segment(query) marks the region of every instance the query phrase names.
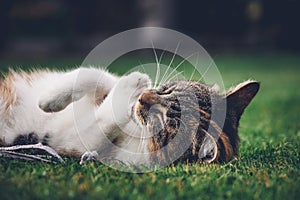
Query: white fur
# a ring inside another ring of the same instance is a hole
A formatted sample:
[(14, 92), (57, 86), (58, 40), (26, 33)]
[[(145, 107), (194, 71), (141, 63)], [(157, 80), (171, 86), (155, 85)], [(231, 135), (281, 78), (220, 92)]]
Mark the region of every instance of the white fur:
[[(66, 152), (75, 150), (81, 154), (87, 151), (92, 151), (96, 150), (100, 155), (115, 138), (123, 135), (121, 146), (121, 150), (115, 153), (116, 157), (129, 162), (137, 162), (138, 159), (146, 159), (140, 156), (132, 157), (130, 152), (144, 152), (146, 148), (140, 149), (142, 129), (137, 124), (132, 122), (130, 116), (132, 115), (131, 111), (141, 92), (150, 86), (150, 80), (147, 75), (136, 72), (120, 78), (105, 71), (100, 69), (90, 68), (81, 68), (68, 72), (47, 72), (40, 76), (36, 76), (29, 82), (17, 75), (12, 85), (16, 102), (10, 106), (8, 114), (4, 105), (6, 97), (0, 95), (0, 139), (7, 144), (12, 144), (15, 138), (21, 134), (36, 133), (40, 139), (44, 138), (47, 133), (49, 136), (49, 145), (59, 152), (62, 151)], [(95, 103), (95, 94), (100, 100), (100, 105)], [(107, 97), (103, 100), (105, 94)]]

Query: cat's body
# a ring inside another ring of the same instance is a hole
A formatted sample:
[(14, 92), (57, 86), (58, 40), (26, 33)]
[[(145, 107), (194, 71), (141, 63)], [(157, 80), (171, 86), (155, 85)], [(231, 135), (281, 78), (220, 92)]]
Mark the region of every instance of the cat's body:
[[(150, 89), (151, 81), (147, 75), (135, 72), (123, 77), (118, 77), (100, 69), (90, 68), (80, 68), (74, 71), (66, 72), (36, 71), (31, 73), (19, 72), (13, 72), (6, 76), (0, 83), (0, 144), (6, 146), (41, 142), (47, 144), (61, 154), (79, 156), (88, 151), (97, 151), (101, 158), (109, 156), (131, 163), (147, 163), (157, 159), (168, 160), (167, 156), (177, 151), (176, 146), (170, 142), (180, 130), (180, 116), (175, 115), (197, 111), (193, 119), (187, 116), (187, 121), (194, 121), (189, 125), (195, 127), (183, 130), (184, 134), (180, 139), (188, 141), (187, 151), (180, 157), (179, 161), (195, 161), (200, 160), (209, 162), (216, 161), (227, 161), (232, 159), (237, 152), (238, 144), (237, 126), (244, 109), (255, 95), (259, 86), (257, 82), (248, 82), (241, 85), (232, 92), (224, 96), (202, 84), (194, 82), (176, 82), (164, 85), (157, 89)], [(221, 124), (217, 124), (210, 119), (211, 112), (210, 108), (211, 104), (210, 97), (216, 95), (219, 100), (226, 98), (228, 107), (223, 132)], [(179, 96), (188, 97), (190, 93), (196, 94), (197, 103), (192, 107), (188, 106), (191, 99), (187, 98), (186, 104), (177, 105)], [(214, 138), (207, 131), (211, 120), (218, 133), (218, 137)], [(171, 147), (165, 151), (159, 152), (166, 144)], [(237, 98), (242, 100), (240, 107)], [(151, 137), (144, 138), (145, 134)], [(204, 102), (206, 107), (202, 108)]]
[[(0, 82), (0, 142), (1, 146), (21, 145), (40, 142), (50, 146), (62, 155), (80, 156), (85, 152), (89, 150), (95, 150), (102, 152), (106, 155), (110, 151), (109, 142), (114, 140), (119, 136), (125, 135), (119, 127), (121, 125), (123, 129), (139, 129), (138, 125), (130, 123), (127, 114), (128, 109), (120, 102), (114, 102), (122, 115), (122, 119), (115, 119), (111, 104), (111, 98), (121, 101), (125, 100), (123, 92), (127, 95), (137, 93), (135, 98), (137, 99), (139, 94), (151, 84), (144, 81), (146, 83), (139, 83), (140, 79), (147, 79), (147, 76), (139, 74), (131, 74), (132, 85), (119, 77), (111, 74), (100, 69), (88, 68), (81, 68), (73, 71), (67, 72), (35, 71), (30, 73), (20, 72), (11, 72)], [(133, 147), (138, 146), (138, 140), (134, 138), (130, 140), (133, 150), (138, 151)], [(113, 151), (110, 155), (117, 156), (117, 152)], [(112, 92), (113, 89), (122, 91)], [(129, 139), (123, 138), (124, 143)], [(119, 85), (123, 88), (113, 87)], [(46, 104), (51, 101), (53, 104)], [(44, 108), (47, 112), (44, 111), (40, 108)], [(59, 106), (63, 103), (63, 108)]]

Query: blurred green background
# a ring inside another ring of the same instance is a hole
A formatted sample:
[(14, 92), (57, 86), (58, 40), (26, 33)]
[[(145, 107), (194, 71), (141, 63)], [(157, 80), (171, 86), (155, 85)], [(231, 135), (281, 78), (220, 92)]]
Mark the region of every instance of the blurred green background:
[[(73, 68), (79, 66), (87, 54), (103, 40), (121, 31), (142, 26), (159, 26), (174, 29), (188, 35), (198, 41), (208, 52), (214, 60), (223, 78), (226, 89), (246, 79), (254, 79), (261, 82), (261, 89), (242, 117), (239, 130), (241, 139), (240, 155), (230, 163), (224, 164), (202, 165), (197, 164), (172, 166), (148, 174), (129, 174), (111, 169), (99, 163), (80, 166), (77, 159), (67, 159), (67, 165), (52, 165), (41, 163), (30, 163), (0, 159), (0, 189), (1, 199), (80, 199), (84, 198), (92, 199), (231, 199), (298, 199), (300, 192), (300, 141), (300, 94), (299, 90), (300, 76), (300, 30), (299, 26), (300, 12), (298, 12), (300, 2), (295, 0), (266, 0), (190, 1), (170, 0), (100, 1), (32, 0), (28, 1), (16, 0), (1, 0), (0, 5), (0, 71), (5, 74), (9, 67), (26, 69), (47, 67), (57, 69)], [(120, 75), (139, 61), (132, 57), (116, 63), (112, 70)]]

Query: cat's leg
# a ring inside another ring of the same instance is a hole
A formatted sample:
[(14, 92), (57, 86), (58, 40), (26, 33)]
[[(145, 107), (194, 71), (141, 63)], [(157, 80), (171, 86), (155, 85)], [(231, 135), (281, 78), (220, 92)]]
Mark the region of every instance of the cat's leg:
[(55, 81), (51, 88), (47, 89), (41, 96), (39, 100), (39, 107), (46, 112), (56, 112), (64, 109), (68, 105), (72, 102), (80, 99), (87, 94), (91, 96), (91, 100), (97, 103), (96, 101), (102, 101), (114, 85), (118, 79), (117, 77), (101, 69), (91, 68), (80, 68), (62, 75), (59, 79)]
[[(121, 77), (102, 104), (99, 107), (96, 112), (97, 121), (100, 125), (103, 132), (110, 141), (112, 141), (119, 136), (120, 132), (125, 132), (126, 135), (132, 135), (136, 130), (139, 126), (131, 120), (132, 116), (133, 108), (139, 97), (142, 92), (147, 89), (151, 86), (151, 81), (149, 77), (145, 74), (134, 72), (126, 76)], [(87, 161), (93, 161), (102, 156), (106, 157), (106, 152), (101, 152), (101, 148), (99, 149), (90, 149), (94, 151), (89, 151), (82, 155), (80, 164), (83, 164)]]
[(129, 121), (132, 114), (133, 108), (135, 104), (138, 100), (138, 98), (143, 91), (147, 89), (151, 86), (151, 81), (148, 75), (137, 72), (134, 72), (130, 74), (119, 79), (119, 80), (113, 88), (103, 103), (97, 111), (98, 116), (102, 118), (102, 115), (118, 124), (125, 124)]

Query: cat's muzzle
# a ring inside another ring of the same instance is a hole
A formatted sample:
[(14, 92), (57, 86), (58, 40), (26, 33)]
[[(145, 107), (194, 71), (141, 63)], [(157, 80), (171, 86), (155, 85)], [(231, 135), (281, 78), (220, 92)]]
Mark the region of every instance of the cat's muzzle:
[(145, 90), (140, 96), (137, 103), (136, 108), (136, 115), (138, 119), (141, 123), (143, 125), (147, 125), (147, 123), (149, 119), (149, 111), (152, 106), (158, 103), (158, 95), (152, 90)]

